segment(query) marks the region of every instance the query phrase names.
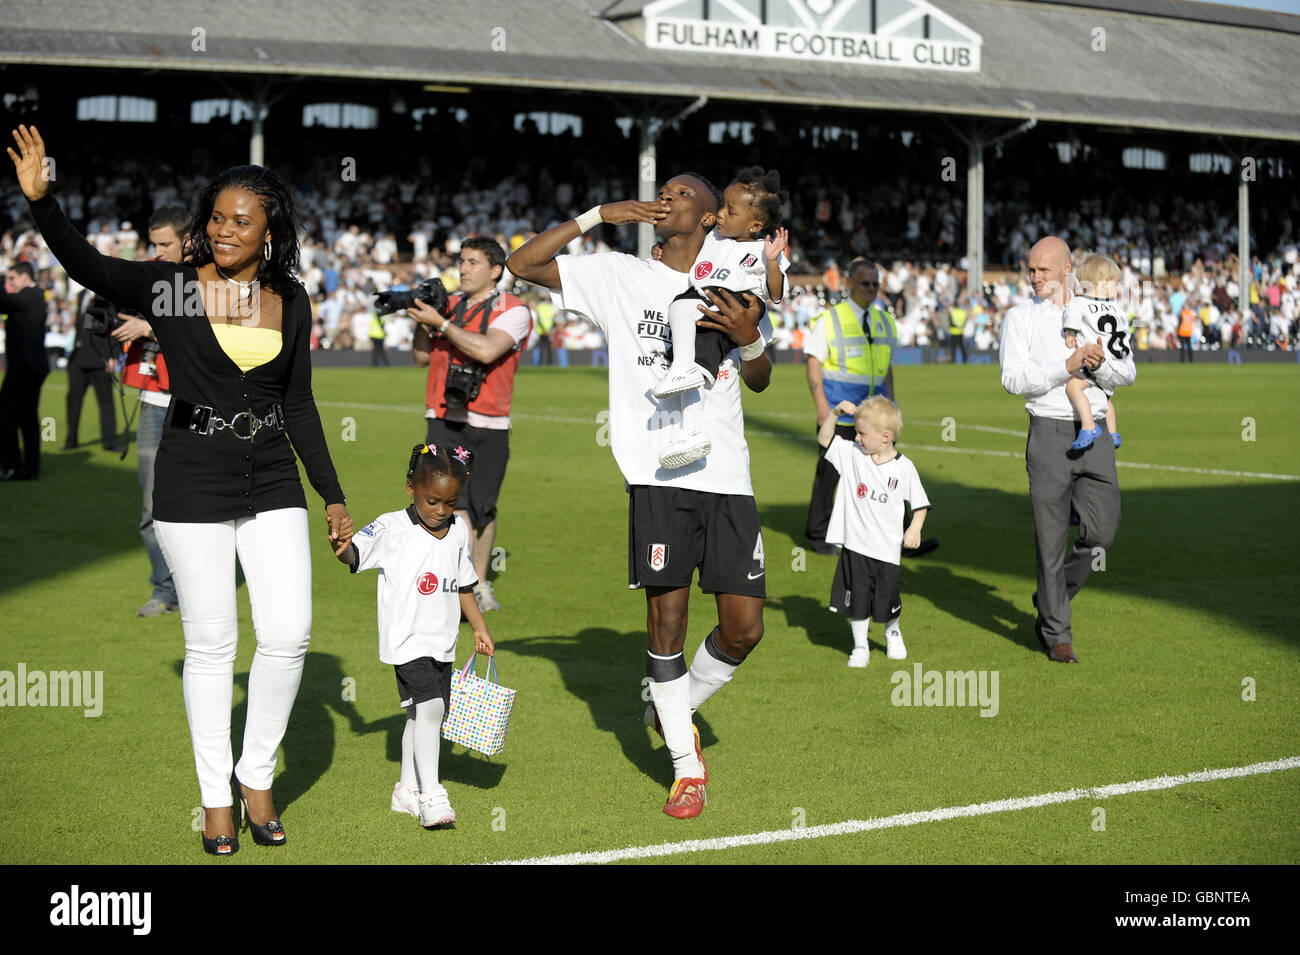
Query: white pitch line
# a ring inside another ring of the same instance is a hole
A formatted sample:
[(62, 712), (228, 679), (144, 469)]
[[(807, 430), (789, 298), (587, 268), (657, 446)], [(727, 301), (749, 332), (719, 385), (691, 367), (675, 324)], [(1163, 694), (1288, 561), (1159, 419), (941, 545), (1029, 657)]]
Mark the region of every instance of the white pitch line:
[(694, 852), (718, 851), (735, 848), (811, 839), (904, 827), (925, 823), (1017, 811), (1088, 799), (1103, 799), (1135, 793), (1169, 789), (1197, 782), (1211, 782), (1300, 768), (1300, 756), (1243, 766), (1195, 772), (1173, 776), (1161, 776), (1148, 779), (995, 801), (809, 827), (777, 830), (741, 835), (593, 852), (584, 852), (497, 862), (502, 865), (549, 865), (600, 864), (622, 861), (664, 857)]

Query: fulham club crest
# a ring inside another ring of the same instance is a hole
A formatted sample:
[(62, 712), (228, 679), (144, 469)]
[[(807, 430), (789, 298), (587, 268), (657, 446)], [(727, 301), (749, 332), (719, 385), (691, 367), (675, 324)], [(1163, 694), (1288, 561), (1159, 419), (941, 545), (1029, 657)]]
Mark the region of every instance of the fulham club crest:
[(650, 569), (657, 572), (662, 570), (666, 567), (668, 560), (669, 548), (667, 544), (661, 543), (652, 543), (648, 549), (648, 562)]
[(899, 480), (895, 477), (890, 477), (887, 482), (888, 488), (892, 491), (896, 489)]
[(757, 262), (757, 258), (754, 254), (750, 253), (743, 257), (740, 263), (741, 268), (748, 269), (752, 268)]

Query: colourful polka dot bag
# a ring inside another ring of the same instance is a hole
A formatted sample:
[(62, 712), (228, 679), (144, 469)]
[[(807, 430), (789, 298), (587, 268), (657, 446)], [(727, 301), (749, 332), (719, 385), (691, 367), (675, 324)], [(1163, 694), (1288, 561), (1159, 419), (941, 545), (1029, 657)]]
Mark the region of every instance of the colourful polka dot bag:
[(516, 691), (499, 685), (494, 657), (489, 656), (488, 679), (479, 678), (473, 668), (478, 654), (474, 653), (463, 669), (452, 674), (449, 711), (443, 723), (442, 737), (488, 756), (498, 754), (503, 748)]

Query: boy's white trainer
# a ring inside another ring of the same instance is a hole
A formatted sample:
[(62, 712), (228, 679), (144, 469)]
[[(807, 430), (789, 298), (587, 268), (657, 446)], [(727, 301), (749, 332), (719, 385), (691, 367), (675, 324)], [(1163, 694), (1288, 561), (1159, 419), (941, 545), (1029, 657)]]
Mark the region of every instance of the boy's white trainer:
[(898, 660), (905, 659), (908, 654), (899, 629), (885, 630), (887, 649), (886, 654), (888, 658)]
[(846, 664), (849, 668), (866, 668), (869, 663), (869, 649), (865, 648), (855, 648), (851, 653)]

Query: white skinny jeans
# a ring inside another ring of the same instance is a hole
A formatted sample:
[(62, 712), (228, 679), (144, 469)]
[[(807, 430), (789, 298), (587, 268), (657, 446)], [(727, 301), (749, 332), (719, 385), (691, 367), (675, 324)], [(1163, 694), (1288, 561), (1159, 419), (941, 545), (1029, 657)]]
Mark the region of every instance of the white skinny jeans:
[(231, 779), (233, 758), (230, 738), (234, 669), (238, 637), (235, 561), (237, 555), (249, 593), (257, 646), (248, 681), (247, 710), (241, 759), (235, 770), (241, 783), (251, 789), (271, 789), (278, 747), (284, 735), (301, 679), (311, 624), (311, 567), (307, 510), (288, 507), (221, 523), (181, 523), (154, 521), (156, 535), (176, 585), (186, 647), (183, 689), (203, 807), (216, 808), (232, 805)]

